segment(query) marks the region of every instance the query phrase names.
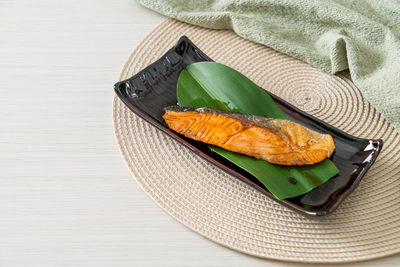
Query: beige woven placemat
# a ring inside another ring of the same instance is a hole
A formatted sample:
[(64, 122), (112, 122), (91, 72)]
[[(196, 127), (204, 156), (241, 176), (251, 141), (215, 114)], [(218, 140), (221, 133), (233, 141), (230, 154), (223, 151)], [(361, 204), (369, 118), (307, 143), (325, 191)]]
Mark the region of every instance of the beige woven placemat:
[(194, 231), (224, 246), (255, 256), (283, 260), (305, 262), (344, 262), (366, 260), (400, 252), (400, 136), (362, 96), (346, 75), (332, 76), (288, 56), (261, 45), (247, 41), (228, 31), (206, 29), (167, 19), (153, 30), (132, 53), (122, 71), (120, 79), (128, 78), (158, 58), (177, 42), (181, 35), (186, 35), (201, 49), (214, 60), (228, 65), (243, 73), (259, 85), (309, 113), (353, 135), (365, 138), (382, 138), (385, 142), (382, 152), (359, 186), (341, 205), (333, 214), (317, 219), (309, 219), (278, 204), (246, 184), (218, 169), (136, 116), (115, 97), (114, 114), (115, 131), (120, 150), (132, 174), (145, 191), (169, 214)]

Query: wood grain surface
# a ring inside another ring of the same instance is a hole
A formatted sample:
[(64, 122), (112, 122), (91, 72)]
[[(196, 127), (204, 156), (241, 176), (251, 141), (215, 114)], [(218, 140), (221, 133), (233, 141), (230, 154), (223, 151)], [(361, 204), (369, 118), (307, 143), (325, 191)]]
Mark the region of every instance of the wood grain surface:
[[(113, 85), (131, 51), (164, 17), (142, 7), (133, 0), (54, 1), (49, 0), (27, 1), (1, 0), (0, 5), (0, 218), (0, 266), (204, 266), (302, 266), (306, 265), (265, 260), (241, 254), (213, 243), (190, 231), (161, 210), (139, 187), (132, 178), (120, 155), (114, 138), (112, 116)], [(348, 265), (353, 266), (400, 266), (400, 254), (378, 260)]]

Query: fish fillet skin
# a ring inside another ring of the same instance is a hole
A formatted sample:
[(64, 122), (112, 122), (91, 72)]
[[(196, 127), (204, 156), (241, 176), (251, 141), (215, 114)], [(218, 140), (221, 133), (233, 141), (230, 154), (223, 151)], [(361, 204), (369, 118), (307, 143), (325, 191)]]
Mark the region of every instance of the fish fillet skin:
[(165, 108), (163, 118), (169, 128), (189, 138), (204, 142), (205, 143), (218, 146), (230, 151), (240, 153), (275, 164), (284, 165), (311, 165), (322, 161), (331, 156), (335, 148), (334, 140), (330, 134), (321, 134), (288, 120), (267, 118), (263, 117), (233, 112), (217, 110), (205, 107), (194, 109), (177, 106), (173, 106)]

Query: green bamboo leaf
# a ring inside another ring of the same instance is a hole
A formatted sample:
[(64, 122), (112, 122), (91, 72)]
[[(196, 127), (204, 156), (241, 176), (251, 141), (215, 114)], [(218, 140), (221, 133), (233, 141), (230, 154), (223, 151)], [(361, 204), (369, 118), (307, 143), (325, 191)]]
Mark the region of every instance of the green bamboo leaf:
[[(208, 107), (216, 109), (233, 111), (272, 118), (289, 119), (266, 92), (246, 77), (237, 71), (222, 64), (213, 62), (200, 62), (189, 65), (186, 69), (182, 71), (179, 77), (177, 87), (177, 93), (178, 105), (193, 108), (204, 107)], [(320, 163), (310, 166), (284, 166), (271, 164), (265, 161), (246, 156), (242, 154), (231, 152), (216, 146), (209, 146), (212, 150), (240, 167), (255, 176), (273, 195), (279, 199), (284, 199), (294, 197), (308, 192), (314, 188), (328, 180), (339, 172), (335, 165), (328, 159)], [(289, 181), (288, 177), (295, 178), (297, 182), (294, 184)]]

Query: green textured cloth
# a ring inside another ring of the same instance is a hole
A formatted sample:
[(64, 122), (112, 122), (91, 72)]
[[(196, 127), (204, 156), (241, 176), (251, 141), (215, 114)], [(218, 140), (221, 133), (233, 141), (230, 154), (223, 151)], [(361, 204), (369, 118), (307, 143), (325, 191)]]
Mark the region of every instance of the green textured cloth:
[(205, 1), (183, 0), (139, 0), (138, 2), (149, 8), (166, 15), (186, 22), (214, 29), (231, 29), (244, 38), (266, 45), (274, 49), (303, 60), (314, 66), (331, 73), (349, 69), (353, 81), (369, 102), (374, 105), (400, 132), (400, 2), (394, 0), (390, 1), (338, 0), (334, 1), (312, 0), (223, 0)]

